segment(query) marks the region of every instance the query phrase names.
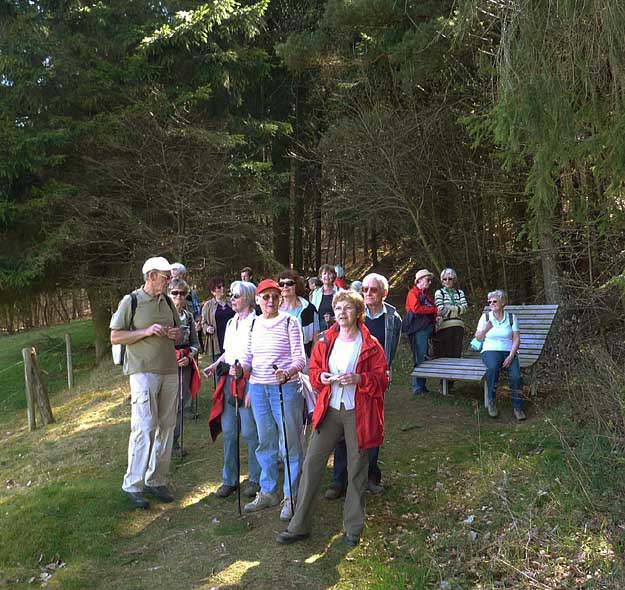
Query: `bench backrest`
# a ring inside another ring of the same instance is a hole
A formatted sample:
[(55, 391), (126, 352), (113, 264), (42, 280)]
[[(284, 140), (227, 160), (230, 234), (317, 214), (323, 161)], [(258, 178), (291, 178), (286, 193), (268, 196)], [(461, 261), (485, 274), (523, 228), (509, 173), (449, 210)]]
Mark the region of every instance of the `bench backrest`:
[[(519, 359), (521, 367), (525, 368), (531, 366), (537, 361), (541, 354), (558, 309), (558, 305), (506, 305), (505, 310), (515, 316), (519, 326), (520, 334)], [(482, 312), (490, 312), (490, 307), (485, 307)], [(469, 354), (464, 356), (473, 356)]]

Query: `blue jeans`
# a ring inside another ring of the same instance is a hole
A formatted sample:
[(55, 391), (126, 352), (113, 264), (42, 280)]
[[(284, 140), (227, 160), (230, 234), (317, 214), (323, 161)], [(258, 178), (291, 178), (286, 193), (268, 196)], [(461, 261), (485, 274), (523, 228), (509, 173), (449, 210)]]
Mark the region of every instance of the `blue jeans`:
[[(428, 342), (433, 333), (434, 326), (430, 325), (425, 329), (409, 335), (410, 344), (413, 354), (414, 366), (416, 367), (424, 361), (427, 355), (428, 347)], [(426, 392), (426, 379), (419, 377), (419, 378), (412, 376), (412, 391), (413, 395), (422, 394)]]
[[(273, 493), (277, 490), (278, 480), (278, 449), (284, 446), (282, 442), (284, 438), (278, 385), (266, 384), (250, 384), (249, 389), (252, 407), (258, 430), (259, 444), (256, 452), (256, 456), (261, 468), (260, 485), (262, 493)], [(284, 476), (283, 491), (285, 496), (297, 496), (299, 478), (303, 457), (301, 438), (303, 427), (302, 414), (303, 416), (304, 399), (299, 391), (298, 382), (287, 383), (282, 386), (283, 394), (290, 472), (293, 489), (289, 489), (288, 477), (286, 467)], [(286, 464), (286, 453), (282, 448), (282, 455)]]
[[(480, 356), (482, 361), (487, 368), (486, 379), (487, 379), (488, 395), (489, 402), (495, 401), (495, 387), (499, 380), (499, 375), (504, 361), (509, 355), (509, 351), (483, 351)], [(515, 357), (507, 370), (508, 374), (508, 381), (514, 409), (522, 409), (522, 378), (518, 356)]]
[[(338, 489), (346, 489), (348, 480), (347, 477), (347, 462), (348, 464), (346, 443), (343, 438), (336, 446), (334, 450), (333, 469), (333, 480), (331, 486)], [(379, 484), (381, 480), (381, 472), (377, 464), (380, 447), (377, 447), (369, 449), (368, 480), (373, 482)]]
[[(228, 402), (233, 399), (230, 395), (230, 385), (231, 377), (228, 375), (224, 389), (226, 393), (223, 411), (221, 417), (221, 424), (223, 436), (224, 456), (224, 463), (222, 476), (223, 484), (230, 486), (238, 485), (237, 476), (237, 434), (235, 406)], [(248, 481), (259, 483), (261, 469), (256, 456), (256, 450), (258, 446), (258, 435), (255, 421), (251, 408), (245, 408), (241, 401), (239, 407), (239, 412), (241, 428), (241, 433), (248, 449)]]

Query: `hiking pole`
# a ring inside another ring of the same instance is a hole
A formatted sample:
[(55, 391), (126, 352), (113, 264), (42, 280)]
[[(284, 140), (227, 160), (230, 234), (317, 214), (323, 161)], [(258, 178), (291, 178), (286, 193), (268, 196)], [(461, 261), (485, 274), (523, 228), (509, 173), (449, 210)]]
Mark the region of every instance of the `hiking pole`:
[(235, 419), (237, 435), (236, 440), (237, 468), (237, 496), (239, 516), (242, 516), (241, 503), (240, 469), (240, 441), (239, 408), (238, 385), (238, 379), (237, 370), (240, 365), (238, 359), (234, 361), (235, 371)]
[(184, 403), (183, 396), (183, 384), (182, 367), (178, 366), (179, 396), (179, 406), (180, 428), (180, 442), (179, 449), (181, 463), (183, 461), (184, 447), (184, 426), (183, 403)]
[[(282, 425), (284, 436), (284, 441), (287, 473), (289, 488), (289, 493), (291, 509), (291, 513), (295, 514), (293, 497), (289, 455), (287, 435), (283, 392), (282, 387), (282, 383), (279, 383), (279, 394), (281, 411)], [(278, 366), (274, 363), (272, 367), (274, 371), (278, 371)]]
[[(214, 345), (212, 337), (212, 334), (207, 333), (207, 339), (209, 340), (210, 344), (210, 348), (211, 364), (215, 362), (214, 353)], [(214, 389), (216, 389), (217, 384), (216, 377), (216, 372), (213, 372)]]

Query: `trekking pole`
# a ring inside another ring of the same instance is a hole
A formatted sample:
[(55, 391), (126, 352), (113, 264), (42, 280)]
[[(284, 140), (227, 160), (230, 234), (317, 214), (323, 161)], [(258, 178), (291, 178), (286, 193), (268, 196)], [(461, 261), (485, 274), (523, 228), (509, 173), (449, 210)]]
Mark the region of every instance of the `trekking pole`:
[[(214, 346), (213, 342), (212, 335), (207, 333), (207, 339), (209, 340), (210, 344), (210, 349), (211, 363), (215, 363), (214, 352)], [(214, 389), (216, 389), (217, 383), (216, 378), (216, 374), (214, 371), (213, 373)]]
[[(282, 425), (284, 436), (284, 441), (286, 461), (286, 466), (289, 489), (289, 493), (291, 509), (291, 514), (295, 513), (293, 497), (289, 455), (287, 435), (283, 392), (281, 383), (279, 383), (279, 394), (281, 411)], [(274, 363), (272, 367), (274, 371), (278, 370), (278, 366)]]
[(237, 468), (237, 496), (239, 516), (242, 516), (241, 503), (240, 469), (240, 439), (239, 408), (238, 385), (238, 377), (236, 371), (240, 365), (238, 360), (235, 360), (234, 364), (235, 368), (235, 419), (237, 435), (236, 440)]
[(180, 428), (180, 442), (179, 449), (181, 463), (183, 461), (184, 447), (184, 424), (183, 405), (184, 401), (183, 397), (183, 386), (182, 367), (178, 366), (179, 396), (179, 406)]

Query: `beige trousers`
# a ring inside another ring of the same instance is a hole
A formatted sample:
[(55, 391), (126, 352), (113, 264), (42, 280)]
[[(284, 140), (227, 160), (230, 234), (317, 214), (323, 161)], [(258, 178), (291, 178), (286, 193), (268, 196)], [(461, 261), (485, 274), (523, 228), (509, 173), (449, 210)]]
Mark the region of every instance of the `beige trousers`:
[(165, 486), (170, 465), (178, 397), (178, 374), (137, 373), (130, 376), (131, 400), (131, 431), (128, 450), (128, 468), (123, 481), (122, 490), (129, 492), (137, 492), (142, 491), (144, 483), (151, 486)]
[(303, 534), (310, 533), (315, 504), (320, 483), (330, 455), (341, 438), (345, 437), (347, 449), (348, 473), (348, 482), (343, 513), (343, 523), (345, 532), (351, 535), (359, 536), (364, 526), (364, 494), (367, 482), (369, 450), (359, 451), (357, 443), (355, 414), (353, 410), (347, 411), (342, 404), (340, 411), (329, 407), (323, 421), (318, 430), (314, 430), (311, 436), (303, 468), (295, 513), (288, 526), (288, 531), (294, 534)]

